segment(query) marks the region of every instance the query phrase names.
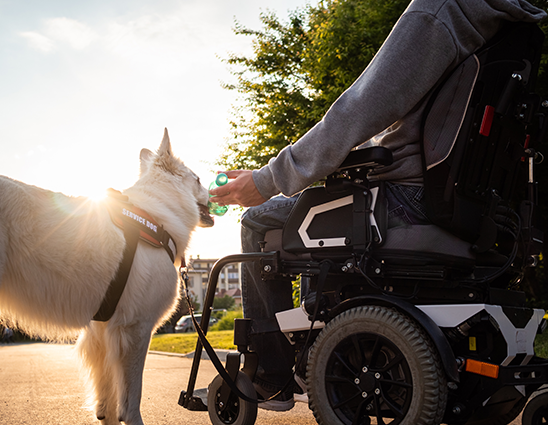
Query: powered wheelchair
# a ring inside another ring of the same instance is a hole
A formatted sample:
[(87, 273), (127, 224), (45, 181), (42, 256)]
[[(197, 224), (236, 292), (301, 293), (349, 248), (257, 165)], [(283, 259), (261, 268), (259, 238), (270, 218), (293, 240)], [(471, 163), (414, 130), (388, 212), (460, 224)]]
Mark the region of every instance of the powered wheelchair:
[[(548, 360), (534, 356), (534, 337), (546, 327), (543, 310), (528, 308), (520, 284), (537, 264), (544, 236), (536, 224), (537, 185), (533, 166), (543, 158), (535, 149), (546, 135), (548, 103), (533, 91), (544, 36), (534, 24), (511, 24), (486, 46), (463, 63), (433, 93), (425, 110), (422, 134), (425, 194), (431, 225), (411, 225), (388, 228), (384, 182), (367, 181), (371, 170), (392, 164), (392, 153), (381, 146), (354, 150), (335, 173), (327, 177), (324, 186), (303, 190), (283, 230), (267, 232), (262, 252), (233, 255), (220, 259), (212, 270), (199, 333), (205, 335), (218, 276), (223, 267), (230, 262), (259, 261), (264, 280), (300, 277), (301, 308), (277, 313), (275, 331), (282, 331), (305, 360), (309, 405), (319, 424), (509, 424), (521, 413), (531, 395), (548, 382)], [(199, 339), (187, 391), (182, 392), (179, 403), (190, 410), (208, 409), (212, 424), (253, 425), (257, 412), (256, 395), (251, 382), (257, 367), (257, 355), (248, 349), (255, 334), (270, 331), (257, 328), (250, 319), (236, 319), (234, 339), (240, 353), (231, 354), (206, 395), (194, 389), (202, 348), (208, 340)], [(540, 391), (522, 416), (526, 425), (546, 423), (548, 392)], [(444, 149), (428, 149), (436, 144)]]

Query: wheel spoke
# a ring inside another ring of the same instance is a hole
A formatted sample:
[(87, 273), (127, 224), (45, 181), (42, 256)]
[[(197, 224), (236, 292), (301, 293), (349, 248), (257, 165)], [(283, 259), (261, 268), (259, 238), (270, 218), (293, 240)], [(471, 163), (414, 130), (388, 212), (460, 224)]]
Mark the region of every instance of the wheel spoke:
[(351, 337), (352, 342), (354, 346), (356, 353), (360, 354), (360, 363), (364, 364), (365, 360), (365, 355), (364, 351), (361, 346), (360, 341), (357, 334), (353, 334)]
[(355, 386), (354, 380), (335, 375), (327, 375), (325, 376), (325, 380), (326, 382), (335, 383), (346, 383), (350, 385)]
[[(352, 421), (352, 425), (364, 425), (361, 421), (362, 415), (361, 411), (366, 404), (366, 400), (364, 400), (359, 406), (357, 409)], [(370, 424), (370, 419), (368, 420), (369, 424)]]
[(403, 361), (405, 361), (405, 357), (400, 353), (398, 353), (390, 362), (381, 369), (382, 372), (385, 372), (391, 369), (395, 366)]
[(376, 417), (377, 419), (377, 425), (386, 425), (383, 419), (381, 412), (381, 406), (379, 401), (379, 397), (375, 396), (374, 398), (376, 411), (377, 413)]
[(408, 383), (404, 381), (392, 380), (386, 379), (382, 379), (380, 380), (381, 384), (385, 384), (399, 386), (405, 388), (412, 388), (412, 384)]
[(372, 368), (376, 366), (377, 359), (382, 347), (382, 344), (379, 336), (377, 336), (371, 353), (371, 356), (369, 364)]
[(401, 406), (398, 406), (390, 397), (385, 394), (385, 392), (382, 392), (381, 394), (384, 401), (390, 410), (394, 413), (395, 417), (400, 418), (401, 418), (405, 415), (404, 414), (401, 409)]
[(354, 400), (359, 396), (362, 394), (358, 391), (353, 395), (352, 396), (340, 401), (332, 406), (334, 410), (335, 409), (339, 409), (343, 406), (349, 403)]
[(351, 365), (350, 365), (345, 361), (347, 360), (343, 358), (339, 352), (335, 352), (337, 353), (334, 353), (337, 359), (344, 368), (347, 369), (348, 372), (354, 376), (358, 375), (357, 374), (356, 370), (353, 369)]

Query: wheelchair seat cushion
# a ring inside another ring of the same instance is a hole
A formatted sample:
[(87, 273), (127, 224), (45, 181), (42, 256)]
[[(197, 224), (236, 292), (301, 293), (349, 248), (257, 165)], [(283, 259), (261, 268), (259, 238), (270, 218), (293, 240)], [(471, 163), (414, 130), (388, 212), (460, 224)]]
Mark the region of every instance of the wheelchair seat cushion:
[[(412, 263), (461, 264), (465, 266), (473, 265), (477, 260), (471, 249), (471, 244), (458, 238), (440, 227), (433, 225), (416, 225), (412, 226), (402, 226), (389, 229), (384, 246), (374, 249), (374, 256), (378, 259), (396, 263)], [(301, 253), (297, 254), (284, 251), (282, 247), (282, 229), (267, 231), (265, 238), (266, 244), (265, 251), (279, 251), (282, 259), (287, 260), (310, 260), (314, 257), (309, 253)]]
[(412, 225), (395, 227), (388, 230), (386, 240), (383, 246), (374, 251), (374, 256), (387, 262), (408, 264), (413, 263), (441, 264), (469, 266), (474, 265), (476, 260), (475, 256), (471, 249), (471, 244), (462, 240), (445, 230), (435, 225)]

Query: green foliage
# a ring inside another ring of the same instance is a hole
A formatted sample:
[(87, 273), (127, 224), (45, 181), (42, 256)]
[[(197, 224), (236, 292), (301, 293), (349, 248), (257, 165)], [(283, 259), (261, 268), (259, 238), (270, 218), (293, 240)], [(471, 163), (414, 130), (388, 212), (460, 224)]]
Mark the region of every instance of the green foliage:
[(243, 312), (241, 308), (227, 312), (221, 320), (220, 320), (214, 325), (211, 328), (212, 331), (225, 331), (234, 329), (234, 319), (239, 318), (243, 318)]
[(253, 55), (249, 57), (232, 55), (227, 61), (237, 79), (236, 84), (225, 86), (241, 94), (242, 103), (234, 108), (234, 118), (231, 124), (233, 139), (220, 159), (218, 164), (227, 169), (238, 168), (257, 168), (263, 166), (285, 146), (296, 141), (321, 119), (331, 104), (358, 77), (368, 64), (409, 2), (409, 0), (323, 0), (316, 7), (309, 6), (291, 13), (287, 23), (283, 23), (272, 13), (261, 14), (262, 30), (252, 30), (236, 25), (235, 33), (253, 38)]
[(536, 355), (543, 358), (548, 358), (548, 331), (546, 331), (542, 334), (537, 336), (535, 340), (534, 346), (535, 352)]
[(237, 85), (226, 85), (230, 89), (237, 90), (242, 96), (242, 105), (235, 107), (232, 125), (232, 133), (234, 140), (228, 147), (220, 162), (227, 168), (256, 168), (262, 166), (284, 146), (298, 139), (312, 123), (307, 121), (303, 122), (304, 110), (310, 108), (310, 100), (302, 93), (307, 84), (300, 69), (306, 45), (306, 39), (303, 12), (293, 12), (289, 24), (283, 25), (273, 13), (262, 14), (261, 19), (264, 29), (260, 31), (255, 31), (236, 25), (235, 33), (253, 37), (254, 57), (231, 56), (226, 62), (240, 69), (233, 72), (237, 79)]
[(393, 26), (408, 4), (409, 0), (348, 0), (344, 1), (321, 1), (318, 6), (309, 9), (309, 44), (303, 64), (303, 70), (308, 77), (312, 94), (314, 123), (319, 121), (333, 102), (357, 79), (372, 59), (390, 32)]
[(296, 280), (292, 282), (292, 297), (294, 309), (300, 306), (300, 293), (301, 287), (300, 289), (301, 281), (301, 275), (299, 275)]
[(214, 298), (213, 303), (213, 309), (221, 309), (230, 310), (234, 308), (235, 302), (234, 298), (228, 295), (223, 296), (225, 297), (220, 298), (218, 297)]

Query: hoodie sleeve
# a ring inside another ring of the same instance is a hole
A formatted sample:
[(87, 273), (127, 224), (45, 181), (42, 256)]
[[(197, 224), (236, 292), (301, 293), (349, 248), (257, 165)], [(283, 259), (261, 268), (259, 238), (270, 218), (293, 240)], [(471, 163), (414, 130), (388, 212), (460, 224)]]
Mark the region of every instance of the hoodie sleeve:
[(353, 148), (376, 135), (409, 113), (449, 69), (456, 65), (458, 55), (457, 46), (451, 32), (441, 21), (429, 13), (409, 11), (402, 16), (377, 54), (359, 78), (339, 98), (331, 107), (322, 120), (294, 144), (286, 147), (264, 167), (253, 172), (254, 181), (261, 195), (267, 199), (279, 193), (290, 196), (302, 190), (315, 181), (335, 171)]

